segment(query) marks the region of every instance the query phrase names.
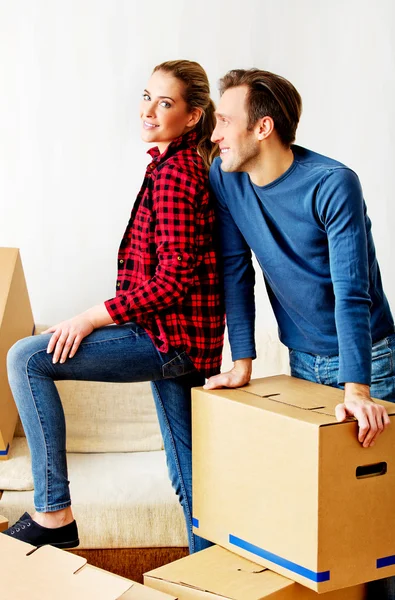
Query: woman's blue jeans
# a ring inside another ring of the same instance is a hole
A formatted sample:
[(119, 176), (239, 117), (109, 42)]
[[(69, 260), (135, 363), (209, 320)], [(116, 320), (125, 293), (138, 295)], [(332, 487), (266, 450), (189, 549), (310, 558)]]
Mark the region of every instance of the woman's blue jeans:
[(190, 552), (200, 550), (212, 544), (192, 533), (192, 476), (191, 453), (191, 388), (203, 385), (205, 380), (185, 353), (173, 350), (165, 354), (158, 351), (145, 331), (137, 324), (132, 323), (120, 326), (114, 325), (97, 329), (83, 340), (75, 356), (64, 363), (52, 364), (52, 354), (47, 354), (46, 350), (51, 334), (44, 334), (19, 340), (10, 350), (7, 357), (9, 382), (16, 402), (32, 456), (32, 467), (35, 490), (34, 497), (37, 512), (51, 512), (71, 506), (66, 458), (66, 432), (63, 408), (54, 380), (80, 380), (110, 382), (132, 382), (151, 381), (152, 388), (165, 448), (170, 479), (182, 506), (186, 521)]
[[(372, 348), (372, 373), (371, 396), (380, 399), (395, 402), (395, 333), (374, 344)], [(338, 384), (339, 356), (324, 356), (314, 355), (295, 350), (290, 350), (290, 364), (292, 376), (334, 387), (342, 387)], [(368, 584), (368, 600), (395, 600), (395, 577), (385, 578)]]

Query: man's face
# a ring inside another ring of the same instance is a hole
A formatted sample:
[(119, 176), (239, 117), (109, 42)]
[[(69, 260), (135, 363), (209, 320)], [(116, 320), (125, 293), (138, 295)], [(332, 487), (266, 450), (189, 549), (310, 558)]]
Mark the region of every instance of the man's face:
[(244, 171), (249, 172), (253, 165), (255, 160), (259, 154), (260, 146), (254, 130), (250, 131), (247, 129), (248, 119), (246, 108), (246, 97), (249, 89), (245, 86), (241, 86), (227, 89), (221, 97), (216, 114), (217, 119), (216, 126), (211, 137), (211, 141), (219, 145), (222, 162), (221, 167), (223, 171), (227, 172)]

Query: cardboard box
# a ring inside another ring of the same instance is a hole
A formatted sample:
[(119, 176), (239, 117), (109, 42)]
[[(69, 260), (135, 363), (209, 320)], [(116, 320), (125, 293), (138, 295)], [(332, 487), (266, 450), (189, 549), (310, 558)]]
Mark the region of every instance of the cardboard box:
[(4, 517), (0, 515), (0, 533), (8, 528), (8, 520)]
[(13, 437), (18, 415), (17, 411), (8, 382), (6, 366), (6, 357), (8, 351), (16, 341), (33, 333), (34, 322), (24, 276), (19, 250), (15, 248), (0, 248), (0, 459), (7, 459), (10, 445)]
[(355, 420), (337, 423), (334, 406), (343, 400), (343, 391), (283, 375), (255, 380), (243, 388), (211, 391), (196, 387), (193, 391), (193, 503), (195, 533), (319, 592), (325, 592), (395, 575), (395, 422), (395, 404), (383, 402), (393, 423), (379, 438), (374, 447), (365, 450), (357, 440), (357, 424)]
[[(311, 600), (316, 600), (318, 594), (311, 590), (279, 575), (253, 562), (247, 560), (218, 546), (214, 546), (207, 549), (146, 573), (144, 577), (144, 584), (159, 590), (175, 595), (180, 600)], [(318, 598), (325, 600), (363, 600), (365, 596), (365, 586), (361, 585), (350, 588), (325, 593)]]
[(142, 585), (86, 564), (86, 559), (74, 554), (49, 546), (38, 548), (4, 535), (0, 533), (0, 597), (9, 600), (65, 600), (115, 600), (120, 598), (124, 600), (178, 600), (173, 597), (147, 588)]

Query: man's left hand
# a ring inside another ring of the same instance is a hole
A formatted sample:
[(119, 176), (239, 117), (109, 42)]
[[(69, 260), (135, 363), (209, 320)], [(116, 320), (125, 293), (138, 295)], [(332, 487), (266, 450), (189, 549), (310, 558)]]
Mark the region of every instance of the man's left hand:
[(358, 440), (365, 448), (374, 446), (375, 442), (378, 437), (390, 424), (390, 419), (384, 407), (376, 403), (371, 399), (369, 386), (360, 384), (350, 383), (345, 383), (345, 392), (344, 403), (336, 406), (336, 417), (339, 422), (343, 421), (348, 417), (352, 416), (357, 419), (359, 427)]

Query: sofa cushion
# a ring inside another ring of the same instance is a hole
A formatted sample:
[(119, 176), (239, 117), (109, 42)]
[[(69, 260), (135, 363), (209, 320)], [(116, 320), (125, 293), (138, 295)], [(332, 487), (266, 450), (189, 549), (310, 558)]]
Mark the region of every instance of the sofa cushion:
[[(73, 502), (73, 510), (78, 523), (81, 548), (119, 548), (175, 546), (187, 546), (187, 537), (182, 509), (172, 488), (168, 476), (164, 451), (151, 452), (94, 454), (68, 454), (68, 460), (70, 485)], [(26, 511), (34, 511), (33, 502), (33, 492), (17, 492), (5, 491), (0, 501), (0, 512), (13, 523)]]
[(27, 444), (26, 438), (22, 437), (16, 437), (13, 441), (11, 447), (8, 460), (0, 461), (0, 490), (13, 490), (20, 491), (33, 490), (33, 481), (31, 469), (31, 459), (29, 450)]
[[(61, 397), (67, 424), (67, 452), (119, 452), (159, 450), (163, 448), (155, 407), (149, 382), (135, 383), (109, 383), (78, 381), (58, 381), (56, 385)], [(23, 429), (19, 420), (15, 436), (24, 436)], [(37, 335), (47, 327), (38, 325), (36, 331)]]

